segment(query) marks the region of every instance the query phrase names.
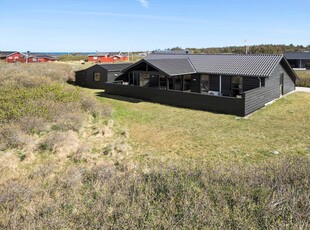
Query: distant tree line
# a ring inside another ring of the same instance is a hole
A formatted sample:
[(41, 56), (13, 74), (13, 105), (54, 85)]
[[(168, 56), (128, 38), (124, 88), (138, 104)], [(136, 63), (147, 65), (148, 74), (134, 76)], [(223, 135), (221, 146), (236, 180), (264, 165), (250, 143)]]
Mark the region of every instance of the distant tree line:
[[(246, 53), (246, 49), (247, 49), (247, 53), (252, 54), (281, 54), (287, 52), (294, 52), (309, 51), (310, 53), (310, 45), (306, 46), (300, 45), (296, 45), (296, 46), (292, 44), (288, 45), (283, 45), (265, 44), (261, 44), (263, 45), (258, 45), (246, 46), (233, 46), (224, 47), (204, 48), (186, 48), (186, 51), (187, 50), (194, 54), (207, 53), (212, 54), (225, 53), (229, 53), (242, 54)], [(178, 50), (182, 50), (182, 48), (177, 46), (172, 48), (166, 49), (169, 50), (175, 51)]]

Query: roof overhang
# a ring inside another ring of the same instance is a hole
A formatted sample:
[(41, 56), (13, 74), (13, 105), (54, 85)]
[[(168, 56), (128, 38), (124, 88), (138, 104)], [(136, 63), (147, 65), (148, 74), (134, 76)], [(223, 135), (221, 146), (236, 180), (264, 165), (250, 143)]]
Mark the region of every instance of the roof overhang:
[(299, 79), (298, 75), (296, 73), (292, 68), (285, 57), (284, 56), (280, 63), (283, 67), (288, 73), (289, 75), (296, 79)]
[(6, 55), (6, 57), (19, 53), (21, 52), (15, 51), (17, 52), (13, 52), (11, 53)]
[(228, 76), (234, 76), (249, 77), (257, 78), (258, 77), (263, 78), (267, 78), (271, 76), (259, 75), (253, 75), (239, 74), (225, 73), (215, 72), (217, 73), (207, 72), (197, 72), (197, 74), (215, 75)]
[(154, 65), (153, 65), (146, 60), (145, 59), (141, 59), (141, 60), (137, 62), (132, 65), (129, 66), (121, 71), (123, 73), (124, 73), (134, 67), (142, 63), (146, 63), (155, 69), (160, 72), (162, 72), (166, 75), (171, 76), (173, 76), (163, 71)]

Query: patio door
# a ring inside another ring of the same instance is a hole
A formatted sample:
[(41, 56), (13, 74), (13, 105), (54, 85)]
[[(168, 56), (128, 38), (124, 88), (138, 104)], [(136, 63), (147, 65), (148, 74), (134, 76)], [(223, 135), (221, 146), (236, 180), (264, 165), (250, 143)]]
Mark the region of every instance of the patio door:
[(210, 82), (209, 79), (209, 75), (201, 75), (201, 92), (204, 93), (208, 93), (209, 91)]
[(237, 96), (238, 95), (242, 95), (243, 93), (243, 78), (240, 76), (232, 76), (231, 81), (231, 86), (233, 97)]

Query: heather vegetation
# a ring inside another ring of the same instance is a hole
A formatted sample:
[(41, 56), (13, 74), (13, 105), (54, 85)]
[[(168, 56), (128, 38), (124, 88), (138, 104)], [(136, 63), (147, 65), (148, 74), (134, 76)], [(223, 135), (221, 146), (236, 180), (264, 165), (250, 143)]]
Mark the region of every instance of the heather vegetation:
[(73, 71), (84, 67), (77, 64), (0, 64), (0, 229), (7, 229), (197, 229), (308, 229), (310, 221), (310, 144), (310, 137), (308, 133), (310, 122), (310, 93), (295, 93), (284, 97), (269, 106), (246, 118), (171, 107), (147, 102), (125, 100), (94, 96), (98, 91), (79, 88), (65, 83), (73, 80)]
[(309, 70), (307, 71), (296, 71), (297, 74), (299, 78), (297, 81), (297, 84), (295, 85), (302, 87), (310, 87), (310, 72)]
[[(18, 179), (5, 181), (0, 188), (1, 199), (0, 218), (0, 227), (16, 229), (30, 228), (74, 229), (170, 229), (181, 228), (190, 229), (194, 228), (231, 229), (307, 229), (309, 225), (309, 168), (310, 160), (306, 157), (293, 157), (268, 161), (262, 164), (245, 167), (241, 165), (210, 165), (194, 161), (186, 165), (177, 165), (173, 163), (136, 167), (128, 162), (108, 164), (106, 160), (102, 160), (96, 165), (86, 165), (70, 160), (66, 167), (60, 167), (58, 163), (46, 160), (44, 164), (32, 166), (28, 169), (26, 174), (20, 174)], [(1, 168), (1, 174), (7, 175), (5, 168)]]
[(66, 55), (61, 55), (57, 57), (59, 61), (86, 61), (87, 59), (87, 55), (75, 54), (64, 54)]
[(45, 150), (45, 145), (50, 150), (55, 149), (55, 146), (70, 146), (70, 144), (66, 144), (67, 139), (75, 138), (74, 142), (80, 142), (79, 131), (84, 127), (90, 123), (102, 122), (101, 119), (108, 119), (111, 113), (111, 108), (107, 105), (102, 105), (92, 96), (82, 91), (78, 88), (67, 84), (74, 77), (72, 67), (60, 64), (48, 63), (50, 64), (0, 64), (0, 121), (1, 125), (0, 130), (0, 150), (7, 152), (13, 149), (19, 149), (19, 153), (22, 153), (24, 160), (35, 152)]

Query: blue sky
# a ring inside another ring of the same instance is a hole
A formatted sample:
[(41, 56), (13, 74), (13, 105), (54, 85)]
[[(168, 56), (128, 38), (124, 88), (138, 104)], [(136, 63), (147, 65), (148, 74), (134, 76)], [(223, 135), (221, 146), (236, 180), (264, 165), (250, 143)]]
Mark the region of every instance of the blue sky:
[(215, 1), (207, 0), (180, 0), (176, 1), (170, 0), (0, 0), (0, 50), (41, 51), (62, 51), (66, 52), (91, 51), (132, 51), (162, 49), (178, 46), (183, 48), (190, 47), (200, 48), (205, 47), (218, 47), (236, 45), (243, 45), (246, 39), (248, 45), (263, 44), (279, 44), (310, 45), (310, 0), (219, 0)]

